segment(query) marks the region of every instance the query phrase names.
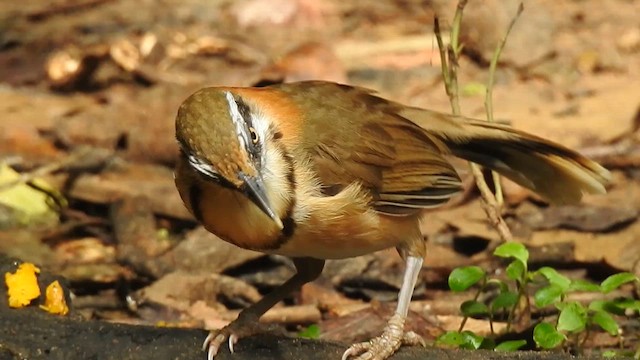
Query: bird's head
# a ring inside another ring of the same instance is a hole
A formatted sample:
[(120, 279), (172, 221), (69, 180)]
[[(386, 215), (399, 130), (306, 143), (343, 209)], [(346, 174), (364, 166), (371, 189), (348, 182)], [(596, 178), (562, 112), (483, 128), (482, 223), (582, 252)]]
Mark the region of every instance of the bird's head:
[(264, 176), (267, 152), (264, 144), (270, 137), (269, 123), (257, 117), (258, 111), (244, 98), (229, 88), (205, 88), (191, 95), (179, 108), (176, 120), (176, 135), (180, 148), (182, 157), (193, 171), (204, 180), (217, 183), (222, 186), (241, 192), (274, 221), (279, 228), (283, 228), (282, 222), (272, 206), (265, 185)]

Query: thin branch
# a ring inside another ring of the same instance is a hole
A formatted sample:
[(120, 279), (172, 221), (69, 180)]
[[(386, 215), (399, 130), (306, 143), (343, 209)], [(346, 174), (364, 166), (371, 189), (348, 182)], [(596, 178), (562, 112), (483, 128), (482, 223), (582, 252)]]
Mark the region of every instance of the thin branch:
[(449, 79), (450, 79), (448, 95), (449, 95), (453, 114), (457, 116), (461, 115), (461, 112), (459, 102), (458, 79), (457, 77), (458, 59), (456, 52), (453, 49), (451, 44), (447, 50), (448, 59), (450, 65), (449, 70), (450, 74)]
[(496, 229), (500, 236), (503, 242), (510, 242), (514, 240), (511, 232), (500, 212), (500, 208), (494, 195), (489, 188), (485, 180), (481, 169), (479, 165), (471, 163), (471, 171), (476, 181), (476, 184), (483, 200), (483, 207), (492, 224)]
[(524, 8), (523, 2), (522, 4), (521, 2), (514, 17), (511, 21), (507, 29), (505, 34), (496, 48), (494, 52), (490, 63), (489, 72), (489, 77), (487, 85), (485, 101), (485, 108), (488, 122), (494, 122), (493, 113), (493, 109), (492, 94), (493, 88), (495, 81), (495, 74), (498, 62), (504, 48), (506, 44), (507, 39), (511, 31), (517, 20), (523, 12)]
[(459, 36), (464, 8), (467, 4), (467, 0), (459, 0), (454, 17), (452, 25), (450, 43), (447, 53), (448, 54), (450, 78), (451, 81), (449, 85), (451, 89), (452, 110), (455, 115), (460, 115), (461, 113), (459, 102), (458, 82), (457, 75), (457, 70), (459, 66), (458, 59), (463, 47), (459, 43)]
[[(459, 0), (452, 25), (450, 44), (448, 47), (444, 47), (438, 21), (436, 20), (434, 30), (439, 47), (440, 54), (442, 61), (443, 74), (445, 85), (445, 89), (449, 97), (453, 114), (459, 116), (461, 112), (459, 105), (457, 77), (458, 57), (462, 48), (459, 42), (459, 34), (461, 25), (463, 10), (468, 0)], [(489, 188), (485, 180), (480, 167), (476, 164), (470, 163), (470, 167), (483, 201), (483, 207), (488, 217), (492, 224), (496, 229), (503, 242), (513, 241), (513, 237), (506, 223), (500, 213), (500, 207), (495, 196)]]
[(445, 83), (445, 89), (448, 95), (450, 90), (448, 85), (450, 82), (449, 73), (448, 71), (449, 67), (447, 63), (447, 59), (446, 50), (443, 40), (439, 22), (439, 18), (436, 16), (434, 19), (434, 31), (436, 38), (438, 46), (441, 62), (441, 70), (443, 79)]
[[(487, 85), (485, 100), (485, 106), (487, 121), (494, 122), (493, 111), (492, 93), (495, 80), (495, 75), (497, 64), (506, 43), (508, 37), (514, 25), (524, 9), (522, 1), (519, 6), (516, 14), (511, 21), (507, 29), (505, 34), (496, 48), (490, 63), (489, 72), (489, 77)], [(495, 194), (497, 205), (502, 208), (504, 201), (504, 197), (499, 174), (492, 170), (492, 176), (495, 187)]]
[(0, 184), (0, 192), (2, 192), (18, 185), (23, 184), (29, 183), (33, 181), (37, 178), (54, 173), (58, 171), (64, 167), (65, 163), (64, 161), (59, 161), (61, 162), (56, 162), (46, 165), (40, 167), (32, 171), (25, 173), (20, 174), (18, 178), (4, 184)]
[(457, 65), (457, 60), (461, 52), (462, 48), (459, 43), (459, 35), (462, 21), (463, 11), (467, 3), (467, 0), (460, 0), (457, 5), (456, 11), (454, 17), (452, 25), (451, 38), (451, 47), (455, 53), (456, 67)]
[(43, 166), (37, 168), (31, 171), (23, 173), (15, 180), (0, 185), (0, 192), (4, 191), (21, 184), (28, 184), (41, 177), (57, 173), (62, 171), (77, 172), (85, 171), (102, 168), (113, 156), (112, 151), (88, 147), (80, 147), (63, 158)]
[[(482, 283), (475, 294), (473, 300), (477, 302), (480, 295), (481, 295), (487, 284), (487, 278), (486, 276), (482, 279)], [(462, 332), (468, 320), (469, 316), (465, 315), (464, 316), (459, 326), (458, 331), (458, 332)]]

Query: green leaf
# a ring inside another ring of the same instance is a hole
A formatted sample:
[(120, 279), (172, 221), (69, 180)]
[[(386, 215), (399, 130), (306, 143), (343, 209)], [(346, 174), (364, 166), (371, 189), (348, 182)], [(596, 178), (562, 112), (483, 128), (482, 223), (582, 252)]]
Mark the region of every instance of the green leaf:
[(638, 277), (631, 273), (626, 272), (615, 274), (610, 276), (602, 282), (600, 286), (603, 293), (608, 293), (616, 289), (622, 285), (629, 282), (638, 281)]
[(477, 335), (474, 333), (470, 331), (463, 331), (461, 334), (464, 340), (463, 344), (460, 347), (464, 349), (469, 349), (474, 350), (478, 349), (482, 346), (485, 339), (481, 336)]
[(557, 331), (551, 324), (545, 322), (541, 322), (535, 326), (533, 334), (533, 338), (537, 346), (544, 349), (552, 349), (557, 347), (562, 344), (565, 339), (566, 339), (565, 335)]
[(485, 277), (485, 271), (481, 268), (477, 266), (468, 266), (454, 269), (449, 276), (448, 283), (451, 290), (457, 292), (465, 291), (470, 287), (477, 283)]
[(435, 342), (438, 345), (444, 345), (452, 347), (460, 347), (464, 343), (464, 339), (461, 333), (456, 331), (448, 331), (438, 337)]
[(591, 311), (602, 311), (618, 315), (624, 315), (625, 309), (619, 306), (619, 300), (595, 300), (588, 304), (588, 309)]
[(474, 300), (470, 300), (462, 303), (460, 307), (460, 312), (461, 310), (462, 315), (470, 317), (475, 316), (484, 315), (488, 315), (489, 311), (488, 307), (484, 304)]
[(493, 311), (500, 309), (509, 309), (513, 307), (517, 302), (519, 297), (517, 293), (513, 292), (505, 292), (498, 295), (491, 303), (491, 307)]
[(560, 301), (563, 291), (561, 287), (555, 284), (552, 284), (545, 287), (541, 288), (536, 291), (534, 295), (534, 299), (535, 305), (539, 308), (541, 308)]
[(607, 350), (602, 353), (602, 355), (603, 357), (608, 359), (610, 358), (614, 358), (618, 356), (618, 352), (615, 350)]
[(619, 333), (619, 327), (617, 323), (614, 319), (609, 313), (602, 311), (597, 311), (592, 315), (591, 320), (612, 336), (617, 336)]
[(638, 312), (640, 312), (640, 300), (636, 300), (629, 298), (623, 298), (621, 299), (616, 299), (612, 301), (613, 305), (614, 305), (618, 308), (628, 310), (632, 310)]
[(607, 309), (607, 305), (608, 301), (602, 300), (595, 300), (591, 302), (590, 302), (588, 306), (588, 309), (592, 311), (608, 311)]
[(509, 278), (513, 280), (522, 280), (526, 271), (525, 266), (520, 260), (516, 259), (509, 264), (506, 269), (506, 273)]
[(298, 333), (298, 337), (310, 339), (318, 339), (320, 336), (320, 329), (318, 325), (314, 324), (313, 324), (311, 325), (310, 325), (306, 328)]
[(570, 287), (565, 291), (570, 292), (600, 292), (601, 290), (599, 285), (585, 280), (579, 279), (572, 281)]
[(630, 310), (640, 312), (640, 300), (637, 300), (629, 298), (621, 298), (607, 301), (603, 300), (595, 300), (589, 304), (589, 310), (601, 310), (618, 315), (625, 315), (625, 310)]
[(515, 340), (505, 341), (497, 345), (494, 349), (496, 351), (505, 351), (509, 352), (518, 350), (519, 349), (527, 344), (527, 340)]
[(523, 244), (514, 242), (507, 242), (497, 247), (494, 252), (494, 255), (500, 257), (507, 258), (511, 257), (520, 260), (526, 268), (526, 265), (528, 261), (529, 253), (525, 246)]
[(31, 181), (35, 186), (47, 191), (37, 190), (32, 186), (20, 181), (21, 175), (10, 167), (5, 162), (0, 162), (0, 207), (5, 207), (10, 209), (11, 219), (20, 224), (26, 225), (41, 224), (50, 224), (58, 221), (58, 215), (54, 207), (51, 206), (52, 201), (52, 197), (63, 205), (67, 204), (66, 199), (48, 183), (42, 179), (38, 178)]
[(585, 329), (587, 321), (587, 309), (577, 302), (568, 302), (561, 310), (558, 320), (557, 329), (558, 331), (579, 332)]
[(543, 267), (536, 271), (543, 276), (548, 280), (550, 284), (559, 286), (564, 292), (569, 288), (571, 284), (571, 280), (565, 276), (560, 274), (554, 269), (550, 267)]
[(481, 337), (470, 331), (456, 332), (458, 331), (448, 331), (441, 335), (436, 339), (436, 344), (446, 345), (451, 347), (455, 347), (463, 349), (477, 349), (481, 347), (485, 339)]

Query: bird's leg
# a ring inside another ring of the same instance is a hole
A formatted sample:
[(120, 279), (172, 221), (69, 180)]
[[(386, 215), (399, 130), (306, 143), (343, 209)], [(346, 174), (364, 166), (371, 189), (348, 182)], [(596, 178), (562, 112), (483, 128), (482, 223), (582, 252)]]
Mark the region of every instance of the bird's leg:
[(408, 313), (409, 306), (416, 282), (423, 263), (423, 256), (418, 256), (410, 255), (405, 257), (406, 267), (403, 280), (399, 294), (397, 307), (394, 315), (390, 318), (381, 335), (366, 342), (355, 344), (348, 348), (342, 356), (342, 360), (345, 360), (351, 356), (357, 356), (355, 360), (384, 360), (396, 352), (402, 344), (411, 345), (424, 345), (424, 340), (417, 334), (413, 332), (404, 332), (404, 326), (405, 320)]
[(240, 313), (237, 319), (225, 327), (219, 330), (211, 331), (205, 340), (203, 346), (203, 350), (207, 351), (208, 360), (213, 360), (221, 345), (227, 340), (230, 350), (233, 354), (233, 346), (240, 337), (248, 336), (256, 333), (260, 331), (258, 324), (259, 318), (267, 311), (292, 292), (299, 289), (305, 284), (316, 279), (321, 273), (324, 266), (324, 260), (309, 258), (294, 258), (293, 261), (297, 271), (295, 275), (270, 293), (266, 295), (259, 301), (245, 309)]

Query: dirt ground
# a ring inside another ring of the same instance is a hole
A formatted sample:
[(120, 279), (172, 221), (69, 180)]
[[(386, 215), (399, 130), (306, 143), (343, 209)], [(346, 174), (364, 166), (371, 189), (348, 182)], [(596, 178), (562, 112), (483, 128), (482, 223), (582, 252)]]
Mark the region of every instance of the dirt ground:
[[(34, 263), (63, 280), (72, 306), (71, 317), (92, 328), (101, 324), (157, 325), (159, 337), (175, 328), (219, 328), (235, 318), (238, 312), (293, 274), (290, 259), (237, 249), (203, 230), (186, 211), (174, 187), (172, 170), (177, 154), (173, 123), (179, 103), (204, 85), (258, 86), (285, 81), (321, 79), (368, 87), (400, 103), (450, 112), (449, 100), (442, 84), (439, 53), (433, 30), (434, 16), (439, 16), (447, 36), (456, 2), (397, 0), (374, 1), (300, 0), (34, 0), (0, 2), (0, 254)], [(531, 252), (530, 267), (552, 266), (571, 278), (597, 282), (622, 270), (640, 275), (640, 43), (640, 0), (528, 0), (501, 57), (493, 93), (495, 119), (578, 150), (611, 170), (614, 177), (606, 195), (587, 196), (582, 206), (553, 207), (511, 182), (505, 182), (505, 217), (514, 234)], [(404, 267), (394, 249), (353, 259), (328, 262), (322, 277), (265, 315), (266, 322), (283, 326), (293, 336), (311, 324), (319, 325), (319, 339), (349, 344), (375, 336), (392, 310)], [(471, 190), (441, 209), (424, 213), (423, 232), (429, 240), (429, 251), (414, 297), (408, 326), (431, 342), (444, 331), (457, 329), (461, 320), (458, 307), (473, 294), (448, 292), (447, 277), (455, 267), (475, 264), (500, 277), (503, 265), (487, 252), (500, 239), (488, 222), (476, 192)], [(514, 15), (518, 0), (469, 0), (460, 33), (464, 47), (459, 73), (462, 113), (483, 120), (488, 61)], [(1, 300), (0, 322), (19, 324), (11, 333), (0, 327), (0, 359), (8, 345), (13, 359), (34, 343), (9, 343), (2, 340), (31, 330), (29, 323), (59, 324), (53, 315), (36, 321), (29, 317), (40, 310), (9, 310)], [(617, 318), (624, 332), (620, 340), (595, 330), (583, 345), (587, 353), (612, 348), (638, 349), (640, 322), (637, 315)], [(639, 297), (637, 285), (624, 286), (608, 297)], [(488, 335), (488, 321), (473, 318), (468, 328)], [(186, 330), (179, 338), (190, 344), (202, 331)], [(19, 196), (2, 187), (11, 181), (20, 183)], [(308, 344), (280, 339), (304, 354)], [(117, 340), (126, 347), (136, 331), (127, 327), (127, 340)], [(576, 298), (585, 303), (600, 299), (584, 293)], [(468, 179), (466, 164), (458, 162), (455, 167)], [(16, 268), (12, 260), (7, 260), (5, 271)], [(48, 358), (31, 351), (26, 358)], [(253, 348), (266, 346), (259, 337)]]

